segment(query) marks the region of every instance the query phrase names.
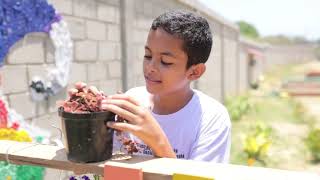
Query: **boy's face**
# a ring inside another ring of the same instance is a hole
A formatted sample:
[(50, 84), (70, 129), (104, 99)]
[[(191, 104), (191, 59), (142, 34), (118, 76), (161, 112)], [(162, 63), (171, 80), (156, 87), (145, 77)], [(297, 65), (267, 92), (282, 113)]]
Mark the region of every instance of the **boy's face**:
[(186, 53), (182, 50), (183, 44), (183, 40), (177, 38), (171, 35), (162, 29), (158, 28), (155, 30), (150, 30), (147, 40), (145, 48), (145, 54), (143, 64), (143, 69), (146, 83), (146, 87), (149, 93), (156, 95), (165, 95), (165, 94), (178, 92), (187, 88), (189, 88), (189, 82), (188, 75), (191, 73), (186, 68), (188, 58)]

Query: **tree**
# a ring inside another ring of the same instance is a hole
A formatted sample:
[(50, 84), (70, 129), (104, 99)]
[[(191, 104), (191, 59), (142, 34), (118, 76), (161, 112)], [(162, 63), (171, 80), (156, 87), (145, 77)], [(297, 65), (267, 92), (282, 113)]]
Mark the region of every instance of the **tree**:
[(258, 36), (260, 36), (258, 31), (257, 30), (253, 25), (248, 23), (244, 21), (241, 21), (237, 22), (237, 23), (240, 29), (240, 33), (245, 36), (250, 38), (254, 38), (255, 39), (260, 37)]

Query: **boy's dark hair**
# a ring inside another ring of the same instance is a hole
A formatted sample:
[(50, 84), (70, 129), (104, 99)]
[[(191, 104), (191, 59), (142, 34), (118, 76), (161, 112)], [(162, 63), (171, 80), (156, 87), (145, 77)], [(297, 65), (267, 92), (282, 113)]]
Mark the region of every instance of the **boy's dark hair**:
[(206, 19), (198, 15), (194, 14), (190, 12), (179, 10), (173, 10), (175, 11), (170, 11), (163, 14), (156, 18), (153, 22), (151, 28), (152, 30), (156, 30), (157, 28), (161, 28), (171, 35), (181, 38), (184, 42), (183, 49), (186, 53), (188, 57), (187, 65), (187, 69), (195, 64), (204, 63), (208, 60), (211, 51), (212, 43), (212, 36), (209, 25)]

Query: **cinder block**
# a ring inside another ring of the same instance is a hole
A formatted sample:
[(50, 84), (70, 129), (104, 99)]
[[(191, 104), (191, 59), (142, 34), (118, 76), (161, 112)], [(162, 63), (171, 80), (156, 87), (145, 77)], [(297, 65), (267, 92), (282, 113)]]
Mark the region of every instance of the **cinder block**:
[(141, 61), (143, 60), (145, 53), (145, 49), (143, 45), (140, 45), (136, 46), (136, 57), (135, 55), (136, 60)]
[(144, 1), (143, 6), (144, 15), (147, 16), (151, 16), (153, 12), (151, 11), (153, 11), (152, 6), (152, 2), (150, 1)]
[(3, 90), (4, 94), (15, 93), (20, 92), (24, 92), (28, 90), (27, 70), (27, 67), (23, 65), (16, 66), (8, 65), (4, 65), (6, 66), (2, 67), (2, 71), (1, 76), (2, 74), (2, 82)]
[(101, 2), (109, 4), (109, 5), (118, 6), (120, 5), (120, 0), (98, 0)]
[(73, 63), (70, 68), (71, 68), (70, 70), (70, 74), (69, 83), (76, 83), (74, 82), (82, 81), (86, 82), (87, 80), (87, 64), (75, 63)]
[(115, 22), (116, 24), (120, 24), (121, 19), (120, 8), (116, 8), (116, 16), (115, 14), (116, 18), (115, 16)]
[(113, 60), (117, 60), (121, 58), (121, 50), (120, 43), (118, 43), (107, 41), (101, 41), (103, 42), (99, 42), (99, 60), (104, 61)]
[(132, 66), (134, 74), (142, 74), (143, 72), (143, 61), (141, 60), (135, 60), (134, 62), (133, 60)]
[(142, 29), (149, 30), (152, 24), (152, 19), (148, 18), (147, 18), (144, 16), (140, 16), (139, 18), (138, 16), (135, 20), (135, 26), (138, 28)]
[(149, 31), (145, 30), (141, 30), (141, 29), (139, 30), (133, 30), (133, 41), (134, 43), (138, 43), (145, 44), (145, 42), (146, 42)]
[(77, 39), (75, 40), (81, 39), (85, 39), (86, 35), (86, 29), (85, 20), (81, 19), (82, 18), (77, 18), (69, 16), (66, 16), (64, 17), (68, 25), (68, 26), (71, 36), (72, 39)]
[(20, 94), (13, 94), (9, 96), (9, 103), (11, 108), (15, 110), (16, 110), (16, 112), (20, 114), (26, 119), (32, 118), (36, 116), (42, 115), (46, 113), (47, 109), (46, 101), (39, 102), (37, 103), (33, 102), (29, 93), (24, 93)]
[(57, 127), (61, 128), (61, 122), (59, 116), (58, 118), (58, 113), (49, 113), (47, 114), (42, 116), (36, 117), (32, 119), (32, 123), (33, 125), (42, 129), (50, 133), (51, 137), (54, 137), (59, 138), (60, 134), (59, 130), (53, 127), (52, 126), (52, 125)]
[(48, 73), (52, 67), (53, 69), (54, 67), (54, 65), (49, 65), (44, 64), (40, 65), (30, 65), (27, 67), (28, 71), (28, 82), (25, 82), (29, 85), (32, 80), (35, 76), (42, 78), (44, 81), (47, 77)]
[(96, 11), (97, 13), (96, 1), (90, 0), (74, 0), (73, 5), (73, 14), (76, 16), (80, 17), (93, 18), (93, 19), (96, 18), (97, 14)]
[(95, 64), (89, 64), (88, 69), (88, 81), (91, 82), (89, 81), (105, 80), (107, 77), (107, 66), (103, 63), (99, 63)]
[(109, 24), (107, 28), (107, 39), (111, 41), (121, 42), (120, 41), (120, 26), (118, 25), (113, 24)]
[(136, 86), (144, 86), (145, 84), (145, 80), (143, 74), (141, 73), (142, 74), (137, 74), (134, 79), (135, 84), (133, 85)]
[(72, 0), (48, 0), (49, 3), (52, 4), (59, 13), (68, 14), (72, 15)]
[(46, 39), (45, 42), (45, 49), (46, 59), (46, 63), (54, 63), (55, 61), (55, 49), (53, 44), (51, 40), (52, 39)]
[(22, 39), (11, 48), (10, 51), (8, 58), (8, 63), (11, 64), (16, 64), (35, 63), (44, 63), (45, 61), (44, 48), (44, 40), (47, 36), (43, 35), (45, 34), (39, 35), (42, 33), (35, 33), (28, 35), (23, 39)]
[(115, 46), (116, 47), (115, 58), (117, 60), (121, 60), (122, 55), (121, 48), (121, 43), (116, 43)]
[(114, 78), (120, 78), (122, 76), (121, 63), (120, 61), (112, 61), (108, 63), (108, 67), (109, 77)]
[(96, 61), (97, 59), (97, 46), (98, 46), (96, 41), (86, 40), (82, 41), (79, 41), (75, 42), (75, 52), (76, 52), (75, 56), (75, 60), (78, 61)]
[(97, 12), (98, 18), (99, 20), (108, 22), (115, 23), (117, 22), (117, 14), (119, 10), (118, 11), (118, 7), (108, 5), (103, 3), (99, 3), (97, 8)]
[(119, 79), (112, 79), (114, 80), (110, 80), (102, 81), (100, 83), (100, 89), (107, 95), (116, 94), (120, 89), (120, 91), (122, 90), (121, 85), (121, 80)]
[(95, 40), (99, 40), (101, 41), (106, 40), (106, 25), (103, 23), (102, 23), (95, 21), (87, 21), (86, 23), (87, 35), (88, 39)]
[(135, 12), (138, 14), (143, 14), (143, 10), (144, 12), (142, 5), (143, 7), (143, 4), (144, 0), (135, 0), (135, 4), (134, 2), (135, 8)]

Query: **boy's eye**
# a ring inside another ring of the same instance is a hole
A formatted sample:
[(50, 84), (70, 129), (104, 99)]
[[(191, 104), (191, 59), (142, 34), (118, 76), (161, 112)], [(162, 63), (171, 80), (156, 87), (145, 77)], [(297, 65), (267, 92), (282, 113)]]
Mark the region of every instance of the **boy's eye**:
[(172, 65), (174, 63), (169, 63), (165, 62), (162, 60), (161, 59), (161, 64), (165, 65), (166, 66)]
[(150, 59), (153, 57), (146, 55), (145, 54), (144, 58), (149, 60)]

